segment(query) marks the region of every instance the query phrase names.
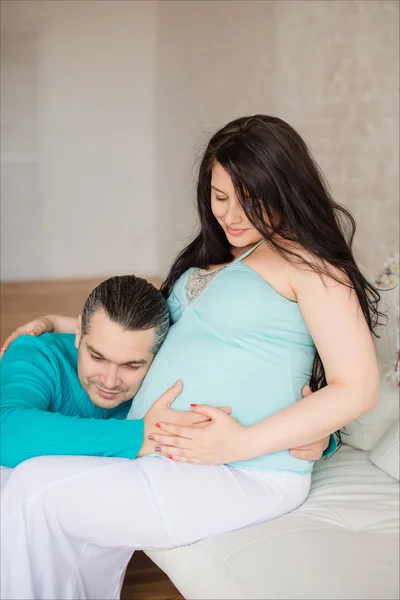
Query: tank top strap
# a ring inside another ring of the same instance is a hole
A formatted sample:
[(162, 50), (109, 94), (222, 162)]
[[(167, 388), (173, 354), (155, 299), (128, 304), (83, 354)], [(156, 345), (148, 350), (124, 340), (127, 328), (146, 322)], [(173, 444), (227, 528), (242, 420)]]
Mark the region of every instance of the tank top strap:
[(239, 262), (240, 262), (245, 258), (250, 255), (253, 251), (265, 241), (263, 238), (261, 241), (260, 241), (254, 246), (247, 251), (242, 255), (233, 261), (234, 263)]

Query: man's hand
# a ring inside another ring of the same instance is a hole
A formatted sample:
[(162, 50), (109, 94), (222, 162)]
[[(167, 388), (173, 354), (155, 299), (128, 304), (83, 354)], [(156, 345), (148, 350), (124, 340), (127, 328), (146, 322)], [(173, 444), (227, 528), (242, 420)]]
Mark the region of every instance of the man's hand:
[[(298, 448), (290, 449), (290, 455), (295, 458), (306, 460), (316, 461), (320, 459), (323, 453), (329, 445), (330, 437), (329, 435), (321, 440)], [(302, 390), (302, 397), (304, 398), (312, 394), (312, 392), (309, 386), (304, 386)]]
[[(150, 438), (158, 432), (155, 424), (164, 421), (176, 425), (180, 425), (198, 428), (204, 427), (204, 425), (210, 422), (209, 417), (189, 411), (180, 411), (172, 409), (171, 405), (180, 394), (183, 388), (182, 381), (179, 380), (171, 387), (157, 400), (153, 404), (144, 417), (144, 434), (143, 445), (137, 457), (146, 455), (155, 451), (156, 442)], [(231, 408), (227, 407), (218, 407), (222, 411), (227, 415), (231, 415)]]
[(192, 406), (193, 415), (201, 416), (208, 421), (204, 427), (179, 425), (168, 422), (161, 422), (159, 431), (154, 435), (156, 452), (174, 460), (199, 464), (216, 465), (243, 460), (242, 453), (248, 448), (248, 441), (246, 437), (250, 429), (239, 424), (237, 419), (230, 417), (222, 411), (217, 408), (205, 405)]
[(323, 439), (305, 446), (293, 449), (290, 450), (290, 455), (295, 458), (306, 460), (316, 461), (320, 459), (328, 446), (330, 440), (330, 436), (323, 438)]

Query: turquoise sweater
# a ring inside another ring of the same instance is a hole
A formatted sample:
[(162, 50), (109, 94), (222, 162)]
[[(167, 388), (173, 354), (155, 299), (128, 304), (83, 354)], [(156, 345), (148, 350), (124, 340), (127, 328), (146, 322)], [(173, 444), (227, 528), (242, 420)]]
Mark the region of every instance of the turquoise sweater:
[(82, 455), (123, 457), (134, 459), (142, 446), (144, 429), (144, 419), (125, 420), (131, 404), (131, 400), (109, 411), (94, 405), (81, 385), (77, 373), (77, 360), (78, 352), (74, 344), (74, 334), (45, 334), (39, 337), (24, 335), (14, 341), (1, 359), (0, 465), (13, 468), (24, 460), (41, 455)]

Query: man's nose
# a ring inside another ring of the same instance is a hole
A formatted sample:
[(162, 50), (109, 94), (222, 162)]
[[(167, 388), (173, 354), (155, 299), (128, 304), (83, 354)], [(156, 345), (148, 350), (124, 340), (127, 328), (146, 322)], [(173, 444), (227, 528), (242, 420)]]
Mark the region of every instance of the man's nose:
[(114, 364), (110, 363), (105, 366), (105, 367), (100, 376), (100, 379), (105, 388), (110, 389), (110, 390), (120, 385), (121, 381), (118, 374), (119, 366)]

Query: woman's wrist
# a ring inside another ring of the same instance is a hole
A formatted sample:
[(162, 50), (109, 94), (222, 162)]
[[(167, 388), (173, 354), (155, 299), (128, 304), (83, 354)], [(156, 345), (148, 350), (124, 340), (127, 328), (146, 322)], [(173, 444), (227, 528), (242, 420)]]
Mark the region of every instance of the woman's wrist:
[(58, 315), (46, 315), (45, 318), (51, 328), (48, 331), (59, 333), (75, 333), (77, 321), (75, 317), (69, 317)]
[(56, 315), (45, 315), (42, 319), (43, 322), (46, 328), (46, 332), (50, 333), (59, 331), (57, 329)]
[(246, 426), (242, 426), (237, 440), (235, 444), (236, 450), (240, 456), (232, 462), (238, 461), (249, 460), (265, 454), (263, 444), (262, 433), (256, 423), (255, 425)]

